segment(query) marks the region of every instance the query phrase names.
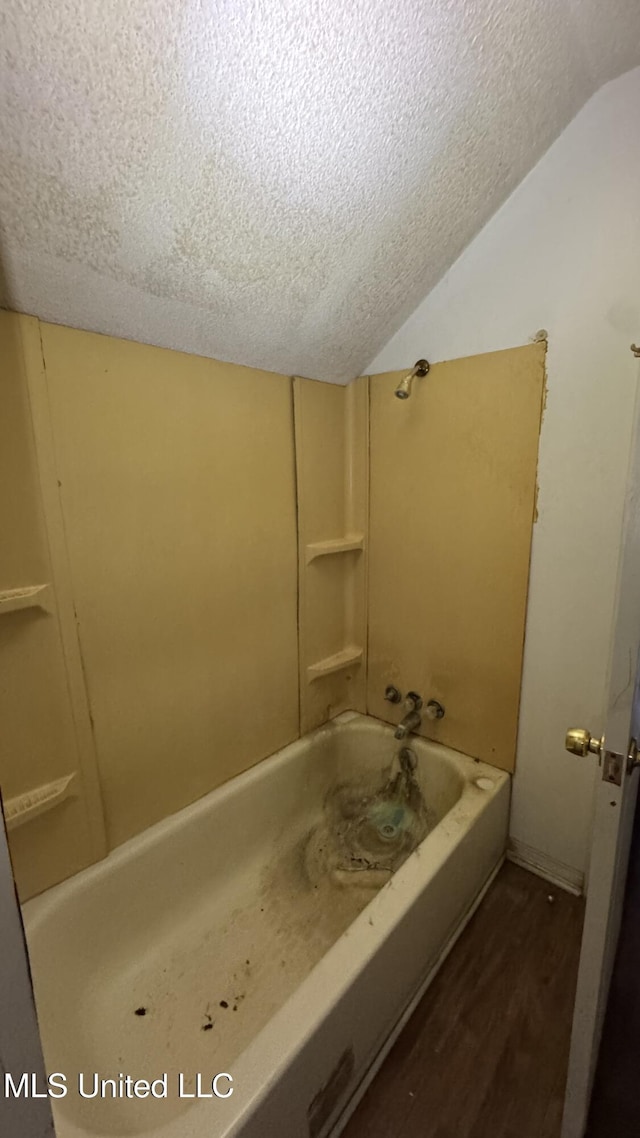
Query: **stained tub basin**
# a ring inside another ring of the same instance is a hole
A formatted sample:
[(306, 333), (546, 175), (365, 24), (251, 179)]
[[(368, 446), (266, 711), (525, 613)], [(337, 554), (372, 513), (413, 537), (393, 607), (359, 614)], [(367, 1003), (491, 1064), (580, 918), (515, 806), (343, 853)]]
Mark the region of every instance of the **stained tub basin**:
[[(68, 1094), (53, 1103), (58, 1138), (147, 1134), (162, 1138), (320, 1138), (335, 1133), (399, 1019), (433, 972), (505, 852), (508, 819), (509, 775), (439, 745), (414, 737), (402, 768), (392, 729), (372, 718), (346, 713), (117, 849), (101, 862), (26, 904), (24, 913), (47, 1070), (66, 1075)], [(166, 1080), (166, 1098), (127, 1095), (125, 1080)], [(190, 1098), (179, 1095), (212, 1094), (211, 1080), (220, 1073), (216, 1089), (229, 1097)]]

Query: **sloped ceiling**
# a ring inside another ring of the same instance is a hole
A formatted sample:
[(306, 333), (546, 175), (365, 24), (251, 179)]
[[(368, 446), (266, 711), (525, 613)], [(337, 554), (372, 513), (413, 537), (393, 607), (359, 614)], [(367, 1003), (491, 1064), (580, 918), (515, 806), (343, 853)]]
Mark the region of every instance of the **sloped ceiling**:
[(6, 304), (51, 320), (259, 367), (343, 382), (361, 371), (599, 85), (640, 62), (640, 4), (633, 0), (2, 0), (0, 15), (0, 213)]

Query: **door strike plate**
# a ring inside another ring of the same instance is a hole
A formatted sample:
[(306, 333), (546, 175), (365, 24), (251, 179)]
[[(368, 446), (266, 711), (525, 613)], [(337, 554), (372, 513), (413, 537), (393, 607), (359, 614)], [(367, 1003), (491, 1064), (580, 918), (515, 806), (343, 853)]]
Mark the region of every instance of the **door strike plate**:
[(624, 770), (624, 759), (621, 754), (609, 751), (605, 751), (603, 765), (603, 769), (602, 780), (621, 787)]

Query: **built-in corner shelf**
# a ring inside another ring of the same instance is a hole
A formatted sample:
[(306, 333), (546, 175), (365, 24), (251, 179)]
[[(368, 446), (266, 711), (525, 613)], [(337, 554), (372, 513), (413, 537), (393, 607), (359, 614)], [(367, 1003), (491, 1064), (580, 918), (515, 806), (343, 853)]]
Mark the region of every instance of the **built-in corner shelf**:
[(39, 608), (45, 611), (51, 611), (51, 587), (48, 583), (7, 590), (0, 590), (0, 614), (31, 608)]
[(359, 665), (364, 654), (361, 647), (349, 646), (335, 654), (325, 658), (307, 667), (307, 681), (311, 682), (323, 677), (342, 670), (352, 665)]
[(71, 774), (4, 801), (4, 810), (5, 822), (7, 831), (12, 831), (57, 806), (73, 794), (72, 783), (76, 776), (76, 771)]
[(364, 547), (364, 534), (360, 533), (355, 533), (339, 538), (308, 544), (306, 546), (306, 563), (309, 564), (317, 558), (325, 556), (346, 553), (354, 551), (361, 551)]

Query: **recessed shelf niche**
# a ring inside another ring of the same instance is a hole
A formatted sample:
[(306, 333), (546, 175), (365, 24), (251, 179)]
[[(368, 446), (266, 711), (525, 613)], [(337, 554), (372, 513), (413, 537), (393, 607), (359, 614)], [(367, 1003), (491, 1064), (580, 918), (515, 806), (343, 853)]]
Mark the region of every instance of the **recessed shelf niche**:
[(366, 649), (366, 602), (368, 499), (368, 381), (365, 376), (344, 387), (295, 377), (294, 386), (299, 542), (299, 641), (301, 733), (307, 733), (346, 709), (365, 711)]

